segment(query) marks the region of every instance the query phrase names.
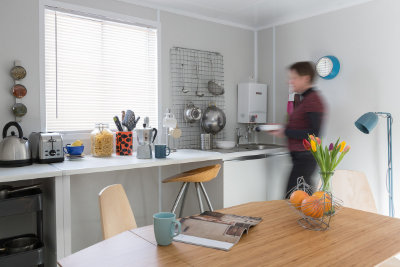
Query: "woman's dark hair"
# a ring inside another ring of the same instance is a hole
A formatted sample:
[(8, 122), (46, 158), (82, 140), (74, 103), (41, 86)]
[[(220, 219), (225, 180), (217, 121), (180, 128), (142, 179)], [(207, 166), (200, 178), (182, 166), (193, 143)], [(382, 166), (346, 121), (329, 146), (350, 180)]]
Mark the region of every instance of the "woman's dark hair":
[(294, 71), (299, 75), (302, 76), (309, 76), (310, 78), (310, 83), (313, 83), (315, 76), (315, 67), (313, 62), (305, 61), (303, 62), (297, 62), (293, 64), (289, 67), (289, 70)]

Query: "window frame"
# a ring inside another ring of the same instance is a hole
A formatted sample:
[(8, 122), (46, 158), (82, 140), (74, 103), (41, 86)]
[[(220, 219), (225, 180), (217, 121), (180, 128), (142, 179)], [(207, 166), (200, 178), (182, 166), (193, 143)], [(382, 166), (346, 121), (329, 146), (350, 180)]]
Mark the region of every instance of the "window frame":
[[(105, 20), (133, 25), (143, 27), (154, 28), (157, 32), (157, 76), (158, 82), (157, 86), (158, 128), (161, 129), (162, 125), (162, 99), (163, 99), (161, 87), (162, 82), (161, 63), (161, 32), (160, 13), (157, 9), (157, 20), (149, 20), (136, 17), (108, 11), (87, 7), (50, 0), (40, 0), (39, 7), (39, 49), (40, 95), (40, 132), (46, 132), (46, 103), (45, 80), (45, 9), (57, 10), (91, 18)], [(62, 131), (61, 129), (60, 133), (71, 135), (74, 135), (90, 133), (91, 130), (69, 131)]]

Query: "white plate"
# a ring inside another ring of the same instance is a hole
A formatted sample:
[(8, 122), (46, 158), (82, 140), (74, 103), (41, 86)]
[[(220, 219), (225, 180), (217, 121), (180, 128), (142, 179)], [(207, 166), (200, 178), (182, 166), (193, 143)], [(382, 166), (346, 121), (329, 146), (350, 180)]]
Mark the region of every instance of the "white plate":
[(271, 131), (278, 130), (283, 128), (283, 125), (275, 124), (271, 124), (267, 125), (260, 125), (256, 127), (261, 131)]
[(67, 154), (65, 155), (67, 159), (72, 160), (77, 160), (82, 159), (84, 158), (84, 154), (83, 153), (80, 155), (73, 155)]

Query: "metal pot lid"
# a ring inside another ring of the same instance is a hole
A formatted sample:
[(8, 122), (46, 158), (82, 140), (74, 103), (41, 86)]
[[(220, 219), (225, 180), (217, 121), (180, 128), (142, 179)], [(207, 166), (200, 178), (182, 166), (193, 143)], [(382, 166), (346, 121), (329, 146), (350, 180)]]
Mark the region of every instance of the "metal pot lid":
[(26, 77), (26, 73), (27, 75), (25, 68), (21, 66), (16, 66), (12, 68), (10, 72), (11, 75), (14, 80), (20, 80)]
[(20, 103), (17, 103), (13, 105), (12, 109), (13, 113), (16, 117), (20, 117), (24, 116), (27, 112), (27, 108), (24, 104)]
[(12, 94), (17, 98), (22, 98), (27, 94), (27, 90), (25, 86), (21, 84), (15, 84), (12, 88)]

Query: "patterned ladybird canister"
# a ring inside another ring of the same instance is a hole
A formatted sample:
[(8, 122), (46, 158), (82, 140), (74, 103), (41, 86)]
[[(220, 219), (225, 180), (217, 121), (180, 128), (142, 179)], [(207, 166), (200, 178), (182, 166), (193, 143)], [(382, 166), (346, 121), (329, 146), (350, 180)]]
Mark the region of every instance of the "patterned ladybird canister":
[(132, 155), (133, 144), (132, 139), (132, 133), (131, 131), (123, 132), (118, 131), (117, 133), (116, 131), (116, 154), (119, 155), (123, 156), (128, 155)]

